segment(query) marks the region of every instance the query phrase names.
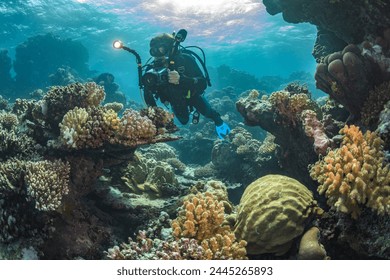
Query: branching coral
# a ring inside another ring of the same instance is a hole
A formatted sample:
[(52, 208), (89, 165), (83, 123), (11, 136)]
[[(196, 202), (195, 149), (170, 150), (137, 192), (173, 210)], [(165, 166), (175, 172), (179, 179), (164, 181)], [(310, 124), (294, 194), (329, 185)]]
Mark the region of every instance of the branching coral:
[(179, 213), (178, 217), (172, 222), (173, 234), (176, 238), (193, 238), (199, 241), (205, 251), (204, 259), (246, 259), (245, 240), (237, 241), (235, 236), (228, 225), (222, 226), (224, 219), (224, 207), (222, 203), (217, 200), (211, 193), (199, 193), (195, 195), (190, 195), (184, 200), (182, 209)]
[(127, 109), (124, 113), (120, 121), (118, 132), (118, 142), (122, 144), (131, 146), (135, 144), (139, 140), (146, 140), (151, 139), (155, 136), (157, 132), (156, 127), (150, 119), (142, 115), (137, 111), (131, 109)]
[(224, 219), (224, 208), (222, 202), (218, 202), (211, 193), (199, 193), (196, 195), (192, 195), (185, 199), (183, 203), (183, 209), (179, 214), (178, 218), (172, 222), (173, 231), (173, 235), (179, 238), (182, 237), (194, 238), (198, 240), (203, 240), (211, 237), (228, 229), (226, 228), (219, 228)]
[(346, 126), (340, 131), (344, 135), (341, 147), (335, 150), (330, 151), (323, 159), (319, 161), (311, 168), (310, 173), (313, 179), (317, 180), (320, 184), (318, 190), (320, 194), (325, 194), (329, 205), (341, 212), (350, 213), (353, 218), (357, 219), (361, 211), (361, 207), (365, 205), (381, 215), (390, 214), (390, 178), (389, 165), (384, 165), (383, 141), (373, 132), (368, 131), (363, 135), (359, 128), (353, 125), (351, 126)]
[(300, 115), (303, 110), (310, 109), (314, 109), (315, 105), (310, 99), (307, 94), (301, 93), (295, 94), (291, 94), (286, 91), (279, 91), (271, 94), (269, 98), (269, 102), (277, 109), (278, 114), (281, 118), (281, 121), (291, 125), (296, 126)]
[(95, 148), (103, 146), (106, 143), (115, 142), (114, 136), (116, 131), (119, 129), (119, 119), (117, 115), (113, 110), (102, 107), (95, 108), (93, 107), (85, 109), (76, 107), (66, 113), (60, 125), (61, 140), (66, 147), (79, 149), (88, 147), (89, 148)]
[(115, 246), (107, 251), (107, 256), (109, 259), (120, 260), (193, 260), (199, 260), (204, 259), (205, 251), (197, 242), (195, 239), (182, 238), (176, 241), (168, 241), (157, 239), (152, 239), (147, 237), (145, 231), (140, 231), (137, 236), (134, 242), (130, 237), (128, 243), (123, 243), (119, 246)]
[(70, 165), (67, 163), (63, 163), (60, 159), (52, 162), (48, 161), (32, 162), (28, 164), (25, 178), (27, 186), (27, 192), (30, 198), (34, 200), (36, 209), (44, 211), (48, 211), (57, 209), (60, 206), (63, 195), (67, 194), (69, 190), (68, 186), (69, 182)]
[(165, 130), (172, 131), (173, 131), (177, 129), (173, 122), (174, 118), (173, 114), (166, 111), (159, 107), (149, 107), (146, 109), (144, 109), (140, 111), (141, 116), (145, 116), (152, 121), (152, 122), (156, 127), (159, 133), (160, 134), (164, 133)]
[(103, 87), (91, 82), (83, 84), (77, 83), (66, 86), (56, 86), (51, 88), (39, 103), (39, 105), (35, 110), (35, 114), (37, 118), (41, 118), (55, 130), (65, 114), (70, 110), (76, 107), (83, 108), (98, 106), (104, 99), (105, 95)]
[(19, 123), (17, 115), (16, 115), (12, 113), (0, 113), (0, 127), (10, 130), (14, 129), (18, 124)]

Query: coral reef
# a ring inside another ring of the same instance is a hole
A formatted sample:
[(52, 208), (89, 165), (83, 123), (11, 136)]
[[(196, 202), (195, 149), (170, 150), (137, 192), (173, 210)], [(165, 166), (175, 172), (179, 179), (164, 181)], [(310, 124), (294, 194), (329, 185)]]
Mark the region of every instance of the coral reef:
[(277, 175), (268, 175), (260, 178), (247, 186), (238, 206), (237, 219), (234, 231), (238, 239), (247, 241), (247, 250), (248, 254), (258, 254), (271, 253), (277, 255), (282, 255), (288, 252), (295, 238), (299, 236), (303, 233), (305, 225), (309, 222), (311, 218), (321, 212), (316, 203), (311, 192), (303, 185), (296, 180), (285, 176)]
[(25, 179), (27, 184), (27, 194), (35, 203), (35, 208), (42, 211), (49, 211), (56, 210), (61, 204), (62, 197), (68, 193), (69, 189), (69, 179), (70, 167), (69, 163), (64, 163), (59, 160), (51, 162), (45, 161), (29, 163), (27, 166), (27, 170)]
[(156, 127), (151, 120), (147, 117), (142, 116), (139, 112), (131, 109), (127, 109), (124, 113), (120, 121), (118, 132), (118, 142), (122, 144), (130, 146), (135, 144), (138, 140), (142, 140), (147, 141), (152, 139), (157, 133)]
[(195, 195), (190, 195), (184, 199), (183, 205), (176, 219), (172, 221), (173, 235), (177, 238), (193, 238), (199, 242), (205, 251), (204, 255), (204, 259), (246, 259), (245, 241), (237, 241), (235, 235), (228, 225), (223, 226), (224, 218), (224, 205), (216, 199), (213, 194), (207, 192), (205, 193), (198, 193)]
[[(297, 94), (291, 94), (286, 91), (280, 91), (272, 93), (270, 97), (264, 97), (260, 99), (254, 95), (250, 95), (240, 98), (236, 104), (237, 109), (244, 118), (247, 125), (252, 126), (259, 126), (270, 133), (275, 137), (274, 142), (277, 146), (275, 152), (276, 157), (283, 174), (293, 177), (304, 183), (308, 187), (314, 190), (315, 186), (313, 181), (308, 175), (306, 170), (308, 165), (317, 161), (318, 157), (315, 151), (315, 138), (306, 134), (305, 130), (304, 119), (301, 115), (306, 110), (310, 110), (316, 113), (317, 119), (322, 121), (322, 114), (318, 105), (313, 101), (309, 99), (308, 95), (303, 93)], [(325, 150), (325, 144), (321, 146)], [(333, 135), (328, 135), (329, 138)]]
[(384, 105), (384, 109), (381, 112), (379, 116), (378, 125), (378, 127), (376, 131), (380, 137), (384, 140), (384, 150), (388, 151), (389, 149), (390, 151), (390, 102), (388, 102)]
[(69, 67), (62, 67), (57, 69), (54, 74), (49, 75), (49, 77), (50, 85), (55, 86), (66, 86), (73, 83), (82, 82), (82, 81), (72, 69), (68, 66)]
[(122, 103), (116, 102), (112, 102), (104, 104), (104, 108), (108, 109), (109, 111), (110, 109), (117, 113), (121, 111), (124, 107)]
[(81, 108), (75, 107), (74, 109), (70, 110), (65, 114), (61, 123), (59, 124), (61, 137), (60, 138), (64, 146), (75, 149), (94, 148), (102, 147), (106, 143), (115, 143), (115, 134), (119, 129), (120, 120), (117, 115), (113, 110), (107, 110), (103, 107), (97, 108)]
[(147, 259), (151, 260), (164, 259), (178, 260), (182, 259), (193, 260), (238, 259), (246, 259), (245, 241), (238, 242), (235, 237), (229, 226), (222, 226), (224, 219), (224, 208), (222, 202), (220, 202), (210, 193), (198, 193), (195, 195), (190, 195), (184, 199), (183, 205), (179, 210), (178, 217), (172, 221), (167, 218), (167, 213), (162, 212), (157, 224), (165, 221), (172, 225), (169, 230), (166, 226), (158, 225), (149, 226), (148, 231), (139, 231), (135, 242), (130, 237), (128, 243), (123, 243), (119, 246), (115, 246), (107, 250), (107, 257), (111, 259)]
[[(266, 141), (262, 142), (254, 138), (252, 134), (243, 127), (237, 126), (232, 130), (228, 136), (229, 141), (216, 141), (214, 144), (211, 155), (211, 160), (214, 169), (218, 171), (223, 176), (231, 180), (240, 182), (244, 184), (249, 183), (260, 176), (272, 172), (277, 172), (279, 169), (277, 162), (275, 151), (275, 144), (270, 142), (270, 137)], [(245, 178), (241, 178), (243, 173), (246, 174)]]
[(175, 173), (173, 167), (167, 163), (163, 161), (148, 157), (144, 155), (137, 154), (133, 161), (130, 161), (126, 168), (123, 169), (121, 179), (128, 189), (128, 191), (137, 194), (145, 194), (152, 198), (161, 197), (168, 197), (176, 194), (180, 192), (178, 182), (175, 176)]
[(59, 130), (59, 124), (62, 120), (65, 114), (76, 107), (83, 108), (98, 106), (105, 98), (105, 93), (103, 88), (92, 82), (84, 83), (77, 83), (66, 86), (57, 86), (51, 87), (49, 91), (45, 95), (42, 100), (38, 101), (32, 113), (35, 119), (41, 122), (42, 125), (56, 132)]
[[(319, 1), (303, 0), (299, 1), (281, 0), (264, 0), (263, 2), (266, 7), (267, 12), (272, 15), (282, 13), (284, 20), (291, 23), (308, 22), (317, 26), (319, 30), (318, 36), (325, 34), (332, 39), (324, 40), (318, 37), (317, 44), (325, 43), (324, 51), (328, 49), (333, 52), (334, 50), (330, 44), (336, 43), (340, 48), (344, 47), (343, 42), (346, 44), (353, 43), (358, 43), (364, 40), (365, 36), (369, 34), (374, 34), (390, 25), (390, 19), (388, 16), (390, 12), (390, 8), (386, 1), (347, 0), (339, 1), (329, 1), (325, 0)], [(328, 54), (330, 53), (318, 52), (318, 54)]]
[(381, 215), (389, 215), (390, 211), (390, 189), (389, 184), (390, 180), (389, 165), (384, 165), (384, 154), (382, 146), (383, 142), (375, 132), (368, 131), (363, 135), (359, 128), (353, 125), (344, 127), (341, 132), (344, 136), (340, 148), (329, 151), (327, 155), (321, 160), (311, 167), (310, 175), (320, 183), (318, 190), (320, 194), (324, 194), (327, 198), (327, 203), (338, 211), (351, 214), (352, 218), (357, 219), (361, 211), (363, 206), (369, 207)]

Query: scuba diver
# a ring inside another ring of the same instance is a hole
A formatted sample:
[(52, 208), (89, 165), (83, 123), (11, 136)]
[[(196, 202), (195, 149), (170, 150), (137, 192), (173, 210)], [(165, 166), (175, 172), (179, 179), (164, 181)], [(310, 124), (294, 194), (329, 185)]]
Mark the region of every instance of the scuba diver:
[[(213, 120), (215, 124), (218, 137), (222, 139), (228, 135), (230, 131), (230, 127), (222, 120), (220, 114), (212, 108), (203, 95), (205, 90), (210, 83), (208, 78), (208, 74), (203, 62), (202, 65), (206, 73), (206, 77), (204, 76), (193, 55), (193, 51), (186, 51), (185, 48), (179, 49), (179, 44), (184, 41), (187, 32), (183, 28), (175, 36), (167, 33), (161, 34), (153, 38), (150, 42), (150, 54), (154, 59), (151, 63), (146, 65), (145, 73), (142, 78), (144, 89), (144, 98), (147, 106), (156, 106), (156, 100), (158, 99), (166, 105), (169, 103), (174, 114), (181, 124), (187, 124), (191, 113), (193, 117), (192, 122), (197, 123), (199, 119), (199, 113)], [(185, 31), (184, 38), (179, 36), (181, 31)]]

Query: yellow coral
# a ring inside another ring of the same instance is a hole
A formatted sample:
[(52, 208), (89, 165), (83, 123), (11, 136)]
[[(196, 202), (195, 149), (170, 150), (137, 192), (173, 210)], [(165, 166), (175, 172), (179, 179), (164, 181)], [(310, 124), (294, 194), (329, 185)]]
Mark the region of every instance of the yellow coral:
[(181, 237), (194, 238), (198, 240), (203, 240), (211, 237), (218, 233), (224, 232), (227, 228), (220, 227), (224, 220), (224, 210), (223, 203), (216, 200), (214, 196), (211, 193), (208, 192), (204, 193), (199, 193), (195, 195), (190, 195), (183, 201), (183, 208), (176, 220), (173, 221), (172, 225), (174, 232), (176, 232), (175, 236), (179, 238)]
[(172, 223), (173, 235), (177, 238), (192, 238), (196, 239), (205, 251), (204, 259), (246, 259), (246, 242), (242, 240), (238, 241), (228, 225), (222, 225), (225, 221), (223, 203), (217, 200), (213, 194), (207, 192), (194, 195), (190, 195), (184, 200), (182, 208), (178, 216)]
[(218, 234), (208, 239), (202, 240), (201, 245), (205, 251), (204, 259), (211, 260), (227, 260), (231, 259), (238, 260), (247, 259), (245, 247), (247, 243), (243, 240), (237, 242), (235, 236), (233, 232), (229, 232), (223, 235), (222, 234)]
[(87, 111), (85, 108), (81, 108), (75, 107), (74, 109), (69, 111), (65, 114), (61, 123), (59, 124), (60, 128), (61, 137), (60, 138), (64, 145), (70, 148), (79, 148), (84, 147), (88, 136), (88, 129), (86, 128), (86, 124), (89, 116)]
[(103, 146), (107, 142), (116, 143), (115, 135), (119, 128), (119, 119), (116, 112), (111, 109), (107, 109), (103, 107), (93, 108), (95, 107), (81, 108), (76, 107), (65, 114), (62, 121), (59, 126), (61, 135), (60, 140), (66, 147), (78, 149), (85, 148), (95, 148)]
[(358, 126), (345, 126), (341, 131), (344, 136), (342, 144), (340, 148), (329, 152), (325, 158), (319, 161), (311, 167), (310, 173), (311, 177), (320, 183), (318, 190), (320, 194), (325, 194), (328, 204), (341, 212), (350, 213), (352, 217), (356, 219), (360, 215), (362, 205), (369, 207), (381, 215), (390, 213), (390, 189), (389, 184), (390, 180), (389, 165), (384, 165), (384, 155), (382, 147), (383, 142), (375, 133), (368, 131), (363, 135)]
[(268, 175), (258, 179), (249, 185), (245, 190), (242, 196), (238, 207), (237, 218), (234, 231), (238, 239), (245, 240), (248, 244), (246, 248), (249, 254), (256, 254), (273, 253), (277, 255), (283, 255), (289, 250), (294, 239), (303, 233), (305, 224), (309, 217), (313, 215), (321, 212), (313, 198), (312, 193), (303, 185), (296, 180), (282, 175)]
[(302, 111), (308, 109), (313, 109), (313, 103), (307, 95), (303, 93), (296, 94), (290, 95), (290, 93), (286, 91), (278, 91), (271, 94), (268, 100), (269, 100), (272, 105), (276, 107), (278, 114), (282, 116), (289, 124), (295, 126), (297, 122)]
[(259, 151), (260, 155), (268, 155), (274, 153), (276, 149), (276, 145), (274, 141), (276, 137), (269, 133), (267, 133), (266, 137), (259, 148), (258, 153)]

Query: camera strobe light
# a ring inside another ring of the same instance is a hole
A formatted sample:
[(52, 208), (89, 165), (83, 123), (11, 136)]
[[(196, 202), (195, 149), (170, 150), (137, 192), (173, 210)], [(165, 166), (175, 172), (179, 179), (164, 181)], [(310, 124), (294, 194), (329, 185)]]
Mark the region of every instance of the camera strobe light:
[(113, 43), (113, 47), (116, 49), (121, 49), (123, 47), (123, 43), (119, 40), (115, 40)]

